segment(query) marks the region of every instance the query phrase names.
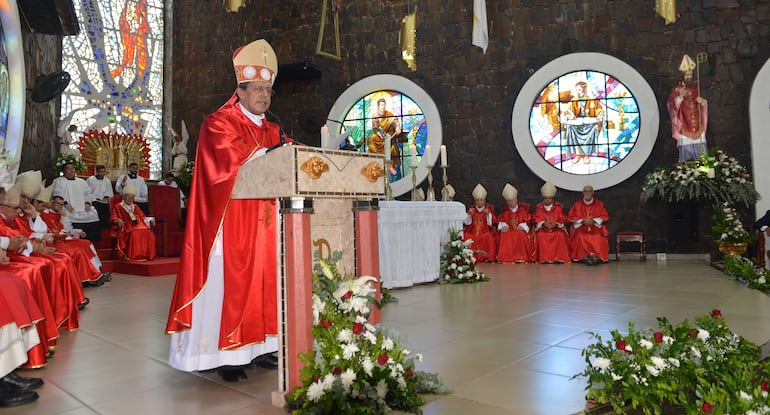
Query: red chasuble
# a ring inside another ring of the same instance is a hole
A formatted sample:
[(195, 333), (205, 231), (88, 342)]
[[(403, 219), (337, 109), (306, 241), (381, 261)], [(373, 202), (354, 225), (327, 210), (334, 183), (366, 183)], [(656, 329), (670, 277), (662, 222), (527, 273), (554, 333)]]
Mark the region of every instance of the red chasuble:
[(539, 203), (536, 207), (532, 217), (534, 223), (537, 230), (535, 232), (535, 252), (536, 261), (543, 263), (562, 262), (567, 263), (571, 262), (569, 252), (569, 242), (568, 235), (565, 228), (554, 227), (549, 229), (544, 223), (551, 222), (559, 224), (564, 224), (567, 218), (563, 211), (562, 203), (554, 202), (550, 211), (546, 209), (543, 203)]
[(496, 223), (496, 218), (494, 214), (494, 209), (492, 205), (486, 204), (485, 206), (492, 216), (492, 226), (488, 226), (487, 221), (487, 214), (480, 211), (474, 205), (468, 209), (468, 213), (471, 217), (472, 221), (470, 225), (464, 226), (464, 240), (472, 240), (471, 249), (475, 251), (474, 256), (477, 262), (494, 262), (496, 258), (496, 241), (494, 231), (494, 226)]
[(499, 223), (506, 223), (508, 226), (508, 231), (502, 231), (501, 229), (497, 235), (498, 240), (497, 251), (497, 261), (501, 263), (527, 262), (531, 262), (532, 252), (531, 240), (528, 232), (518, 228), (519, 224), (523, 223), (529, 225), (530, 216), (529, 211), (530, 206), (525, 203), (519, 202), (515, 213), (507, 204), (504, 211), (497, 218)]
[[(134, 219), (126, 209), (123, 202), (115, 205), (112, 211), (111, 220), (114, 232), (117, 238), (117, 248), (120, 255), (124, 260), (136, 261), (141, 260), (153, 260), (156, 256), (156, 252), (155, 237), (152, 230), (145, 224), (145, 215), (138, 206), (134, 204), (133, 213)], [(123, 221), (123, 227), (119, 227), (114, 223), (119, 219)]]
[(166, 328), (167, 334), (189, 329), (192, 324), (192, 303), (206, 284), (209, 260), (218, 229), (221, 223), (224, 254), (224, 294), (219, 343), (219, 349), (231, 349), (265, 341), (265, 335), (277, 335), (276, 246), (276, 208), (274, 200), (231, 200), (230, 196), (239, 168), (259, 149), (275, 146), (280, 142), (278, 125), (262, 120), (263, 125), (259, 127), (244, 115), (234, 93), (229, 101), (204, 121), (200, 131), (195, 160), (196, 165), (187, 206), (188, 219), (178, 275)]
[[(572, 259), (576, 261), (582, 260), (587, 256), (592, 253), (599, 257), (603, 262), (607, 262), (609, 254), (608, 233), (606, 227), (606, 223), (609, 219), (608, 213), (602, 202), (595, 198), (591, 204), (586, 204), (583, 198), (574, 203), (568, 214), (568, 219), (571, 224), (570, 251)], [(584, 218), (598, 218), (602, 220), (602, 225), (598, 227), (593, 225), (582, 225), (576, 228), (573, 223)]]

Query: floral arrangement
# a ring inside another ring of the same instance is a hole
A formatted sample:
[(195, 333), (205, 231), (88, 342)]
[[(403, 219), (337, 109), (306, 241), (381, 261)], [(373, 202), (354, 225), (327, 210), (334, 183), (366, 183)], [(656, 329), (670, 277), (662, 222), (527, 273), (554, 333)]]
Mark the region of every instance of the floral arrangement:
[(477, 269), (473, 250), (470, 247), (473, 241), (471, 240), (463, 241), (461, 233), (457, 230), (453, 228), (449, 230), (449, 240), (443, 247), (441, 257), (440, 277), (439, 281), (442, 283), (451, 283), (455, 284), (480, 282), (489, 280), (490, 279)]
[(742, 256), (734, 255), (730, 255), (724, 257), (724, 272), (730, 276), (744, 283), (747, 287), (764, 291), (770, 291), (770, 271), (756, 266), (751, 259)]
[(753, 204), (759, 199), (759, 195), (751, 181), (749, 171), (734, 158), (728, 155), (722, 150), (718, 148), (713, 148), (702, 154), (700, 160), (679, 162), (672, 168), (658, 168), (646, 176), (642, 188), (640, 197), (643, 202), (657, 196), (668, 202), (698, 199), (705, 199), (715, 203), (729, 202), (731, 205), (740, 202), (748, 206)]
[(194, 170), (194, 161), (190, 160), (180, 169), (176, 176), (177, 181), (181, 184), (188, 187), (191, 185), (192, 178)]
[(734, 243), (751, 243), (755, 237), (744, 228), (739, 216), (734, 207), (732, 207), (728, 201), (713, 206), (714, 212), (712, 230), (717, 242)]
[(75, 168), (76, 173), (84, 173), (87, 171), (87, 167), (80, 157), (72, 154), (67, 154), (65, 155), (60, 155), (56, 157), (53, 163), (53, 168), (55, 172), (62, 174), (64, 166), (69, 163), (72, 163)]
[(296, 388), (289, 398), (290, 407), (295, 408), (294, 414), (383, 414), (392, 410), (419, 413), (424, 401), (420, 393), (449, 393), (436, 375), (415, 371), (415, 361), (421, 361), (423, 357), (419, 353), (412, 357), (411, 352), (402, 346), (399, 338), (389, 330), (369, 324), (368, 319), (374, 299), (376, 278), (364, 276), (357, 278), (339, 275), (335, 262), (328, 263), (319, 259), (313, 281), (314, 350), (300, 357), (304, 366), (301, 372), (303, 386)]
[(631, 321), (625, 336), (617, 330), (611, 330), (612, 339), (604, 342), (598, 334), (591, 333), (598, 341), (581, 351), (587, 365), (585, 371), (574, 376), (587, 378), (587, 398), (601, 404), (610, 404), (616, 413), (625, 414), (627, 410), (639, 408), (646, 414), (661, 414), (665, 405), (673, 405), (687, 414), (770, 414), (770, 361), (758, 362), (760, 348), (729, 330), (719, 310), (715, 309), (710, 314), (696, 317), (694, 323), (685, 320), (674, 326), (664, 317), (659, 317), (657, 329), (637, 330)]

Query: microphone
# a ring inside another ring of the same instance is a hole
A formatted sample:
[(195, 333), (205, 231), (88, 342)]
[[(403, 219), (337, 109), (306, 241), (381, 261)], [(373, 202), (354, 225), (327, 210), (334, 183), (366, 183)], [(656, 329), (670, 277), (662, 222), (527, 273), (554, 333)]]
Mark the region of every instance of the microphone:
[(285, 133), (281, 123), (280, 118), (270, 111), (266, 111), (266, 115), (269, 115), (279, 127), (279, 143), (272, 147), (267, 150), (266, 153), (271, 151), (277, 148), (279, 148), (292, 143), (287, 143)]
[(286, 144), (285, 135), (280, 118), (270, 111), (268, 110), (265, 112), (272, 117), (278, 125), (279, 127), (279, 143), (278, 147), (280, 147)]

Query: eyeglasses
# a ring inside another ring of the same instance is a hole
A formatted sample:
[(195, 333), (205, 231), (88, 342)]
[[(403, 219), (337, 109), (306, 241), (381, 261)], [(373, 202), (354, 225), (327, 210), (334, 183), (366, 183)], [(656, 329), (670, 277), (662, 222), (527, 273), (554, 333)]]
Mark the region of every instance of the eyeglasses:
[(250, 89), (255, 92), (262, 94), (266, 94), (271, 96), (275, 94), (275, 92), (271, 87), (263, 86), (249, 86)]

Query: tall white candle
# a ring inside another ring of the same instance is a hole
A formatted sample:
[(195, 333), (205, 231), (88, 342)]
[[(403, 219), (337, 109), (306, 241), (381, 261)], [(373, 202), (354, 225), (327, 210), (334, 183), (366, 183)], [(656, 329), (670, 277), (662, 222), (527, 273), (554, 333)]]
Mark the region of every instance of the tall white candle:
[(391, 160), (391, 137), (387, 135), (386, 136), (384, 144), (384, 154), (386, 162)]
[(330, 140), (330, 136), (328, 127), (324, 124), (321, 128), (321, 147), (325, 147), (329, 144)]
[(443, 166), (447, 166), (447, 160), (446, 145), (443, 145), (443, 143), (440, 147), (440, 152), (441, 164), (442, 168)]
[(431, 152), (431, 147), (428, 143), (425, 147), (425, 150), (423, 156), (429, 166), (432, 161)]
[(417, 151), (416, 144), (411, 144), (411, 166), (417, 166), (416, 155)]

